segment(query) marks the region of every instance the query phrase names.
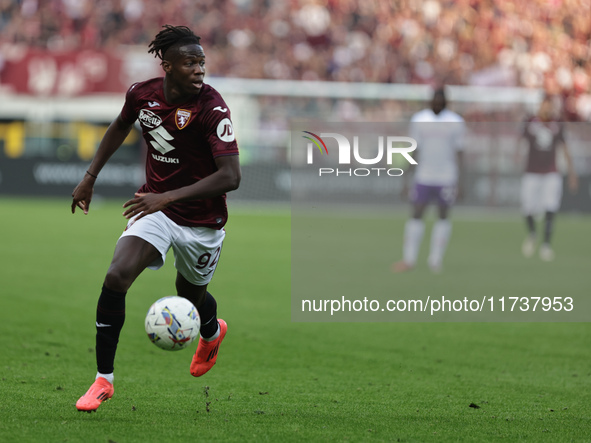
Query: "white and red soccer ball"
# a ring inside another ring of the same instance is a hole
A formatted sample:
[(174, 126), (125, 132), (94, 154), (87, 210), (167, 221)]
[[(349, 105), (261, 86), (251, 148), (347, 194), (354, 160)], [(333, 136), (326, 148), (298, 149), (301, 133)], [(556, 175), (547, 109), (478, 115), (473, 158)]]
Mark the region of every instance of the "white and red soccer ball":
[(145, 330), (151, 342), (160, 348), (166, 350), (179, 350), (187, 348), (199, 336), (200, 322), (200, 318), (197, 310), (191, 302), (185, 298), (178, 296), (168, 296), (158, 300), (151, 305), (146, 316), (145, 323)]

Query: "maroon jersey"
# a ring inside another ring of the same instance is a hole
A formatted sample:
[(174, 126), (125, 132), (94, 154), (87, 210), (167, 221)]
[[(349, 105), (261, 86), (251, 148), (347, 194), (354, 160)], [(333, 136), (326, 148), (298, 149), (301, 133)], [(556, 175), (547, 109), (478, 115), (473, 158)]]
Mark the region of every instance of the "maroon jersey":
[(526, 168), (525, 172), (536, 173), (548, 173), (557, 171), (556, 164), (556, 153), (558, 145), (564, 142), (563, 129), (561, 123), (554, 121), (547, 122), (540, 120), (537, 116), (527, 121), (524, 128), (524, 136), (528, 142), (528, 154)]
[[(131, 124), (138, 118), (148, 148), (146, 163), (146, 183), (139, 189), (139, 193), (162, 193), (190, 185), (214, 173), (217, 169), (214, 159), (221, 156), (239, 154), (231, 120), (230, 111), (219, 93), (209, 85), (203, 84), (201, 91), (182, 104), (171, 105), (166, 102), (163, 91), (163, 78), (155, 78), (150, 80), (132, 85), (126, 95), (126, 100), (120, 115), (124, 121)], [(227, 220), (226, 196), (224, 194), (213, 198), (180, 202), (167, 207), (162, 212), (179, 225), (188, 226), (203, 226), (221, 230)]]

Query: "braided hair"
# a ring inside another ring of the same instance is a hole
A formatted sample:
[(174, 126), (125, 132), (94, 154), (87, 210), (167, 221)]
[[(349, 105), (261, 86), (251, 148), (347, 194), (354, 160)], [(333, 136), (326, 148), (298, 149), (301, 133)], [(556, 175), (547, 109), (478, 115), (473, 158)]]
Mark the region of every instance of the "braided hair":
[(181, 26), (163, 25), (164, 29), (160, 31), (149, 45), (148, 53), (154, 53), (154, 56), (163, 60), (166, 53), (171, 47), (176, 47), (191, 44), (200, 44), (200, 37), (195, 35), (187, 26)]

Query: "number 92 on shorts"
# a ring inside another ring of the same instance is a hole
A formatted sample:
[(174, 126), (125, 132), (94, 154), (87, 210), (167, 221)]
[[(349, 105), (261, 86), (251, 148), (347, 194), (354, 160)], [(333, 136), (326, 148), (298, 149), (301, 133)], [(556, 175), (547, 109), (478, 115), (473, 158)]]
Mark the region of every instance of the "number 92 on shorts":
[(161, 212), (156, 212), (145, 216), (136, 221), (135, 217), (130, 219), (125, 230), (120, 237), (133, 236), (141, 238), (152, 245), (159, 251), (161, 256), (149, 265), (149, 269), (157, 270), (164, 265), (167, 252), (172, 247), (175, 259), (175, 268), (192, 284), (201, 286), (210, 283), (219, 259), (225, 234), (225, 229), (218, 230), (205, 227), (190, 227), (178, 225)]

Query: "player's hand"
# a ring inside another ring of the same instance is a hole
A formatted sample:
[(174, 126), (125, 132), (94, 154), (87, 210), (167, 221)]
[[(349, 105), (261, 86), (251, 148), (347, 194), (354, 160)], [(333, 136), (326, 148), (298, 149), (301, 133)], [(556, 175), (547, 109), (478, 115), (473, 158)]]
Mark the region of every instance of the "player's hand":
[(73, 197), (71, 208), (72, 213), (74, 214), (77, 207), (81, 209), (86, 216), (89, 211), (89, 207), (93, 196), (94, 178), (86, 175), (83, 179), (75, 188), (72, 193), (72, 199)]
[(127, 208), (122, 215), (127, 219), (129, 219), (137, 216), (136, 221), (146, 215), (160, 211), (168, 206), (171, 202), (166, 194), (144, 193), (136, 193), (133, 199), (131, 199), (124, 203), (123, 207)]
[(568, 183), (569, 189), (571, 193), (575, 193), (578, 189), (578, 178), (576, 174), (571, 172), (568, 176)]

